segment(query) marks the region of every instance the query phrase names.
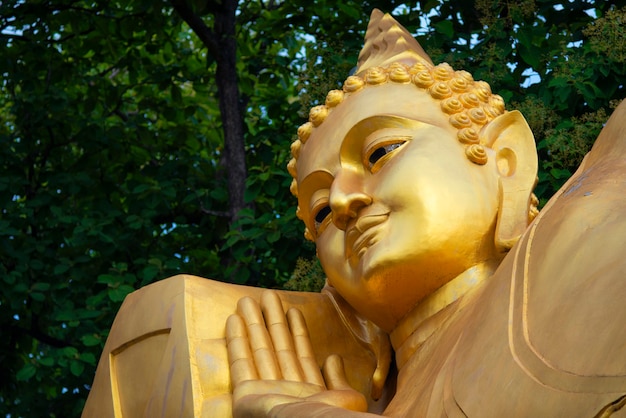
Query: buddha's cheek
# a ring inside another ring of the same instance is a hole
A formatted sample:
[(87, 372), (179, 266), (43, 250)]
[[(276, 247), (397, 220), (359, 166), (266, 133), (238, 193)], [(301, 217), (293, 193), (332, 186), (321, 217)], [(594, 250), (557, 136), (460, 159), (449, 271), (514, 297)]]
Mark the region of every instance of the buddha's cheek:
[(320, 261), (330, 283), (334, 286), (340, 280), (350, 280), (354, 275), (349, 264), (345, 258), (345, 254), (344, 231), (340, 230), (333, 225), (329, 225), (323, 233), (316, 239), (317, 254)]

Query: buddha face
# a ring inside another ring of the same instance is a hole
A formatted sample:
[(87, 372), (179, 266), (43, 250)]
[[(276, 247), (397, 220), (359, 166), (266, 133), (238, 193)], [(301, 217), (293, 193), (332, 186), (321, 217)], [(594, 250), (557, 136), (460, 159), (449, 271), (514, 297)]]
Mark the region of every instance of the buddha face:
[(421, 300), (470, 267), (495, 257), (494, 233), (498, 209), (498, 172), (491, 149), (487, 164), (482, 166), (471, 163), (465, 155), (464, 148), (456, 138), (456, 132), (435, 101), (426, 92), (401, 85), (368, 88), (350, 97), (330, 114), (324, 123), (317, 128), (302, 149), (298, 163), (299, 204), (302, 216), (314, 236), (319, 257), (330, 282), (358, 312), (388, 332)]

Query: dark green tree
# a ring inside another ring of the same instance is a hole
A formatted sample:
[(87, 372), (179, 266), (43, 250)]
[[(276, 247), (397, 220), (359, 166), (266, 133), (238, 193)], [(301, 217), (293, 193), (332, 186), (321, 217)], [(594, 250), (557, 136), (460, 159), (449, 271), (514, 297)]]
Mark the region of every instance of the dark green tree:
[(356, 63), (370, 11), (375, 7), (391, 12), (414, 33), (436, 62), (444, 60), (490, 82), (511, 108), (521, 108), (535, 131), (542, 160), (538, 193), (544, 202), (576, 167), (616, 103), (623, 97), (626, 68), (625, 2), (557, 1), (546, 0), (449, 2), (444, 0), (343, 2), (232, 1), (71, 1), (33, 0), (0, 3), (0, 248), (0, 324), (3, 336), (0, 351), (4, 374), (0, 384), (0, 412), (17, 416), (77, 416), (81, 410), (110, 324), (125, 295), (143, 285), (182, 272), (233, 282), (281, 288), (295, 271), (288, 287), (299, 288), (298, 277), (319, 285), (317, 268), (297, 259), (313, 260), (313, 245), (305, 243), (288, 188), (291, 180), (284, 167), (289, 158), (289, 145), (310, 107), (323, 100), (328, 90), (339, 87)]

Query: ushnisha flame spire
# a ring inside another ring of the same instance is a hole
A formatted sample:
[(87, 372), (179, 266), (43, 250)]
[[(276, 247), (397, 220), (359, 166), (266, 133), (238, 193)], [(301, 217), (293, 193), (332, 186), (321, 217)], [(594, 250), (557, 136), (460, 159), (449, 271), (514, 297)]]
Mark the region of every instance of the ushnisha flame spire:
[(432, 61), (412, 35), (389, 14), (385, 14), (378, 9), (374, 9), (371, 15), (365, 37), (365, 44), (359, 55), (356, 74), (360, 75), (370, 68), (375, 67), (385, 67), (394, 62), (399, 62), (411, 66), (417, 63), (426, 63), (433, 65)]

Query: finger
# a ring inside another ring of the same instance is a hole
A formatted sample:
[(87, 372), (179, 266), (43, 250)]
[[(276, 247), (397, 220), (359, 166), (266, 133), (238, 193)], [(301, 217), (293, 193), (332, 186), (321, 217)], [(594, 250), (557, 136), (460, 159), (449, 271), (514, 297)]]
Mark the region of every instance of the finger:
[(277, 380), (281, 378), (280, 370), (274, 353), (274, 349), (258, 304), (255, 300), (249, 297), (245, 297), (239, 300), (237, 310), (245, 322), (247, 329), (248, 337), (258, 373), (261, 379), (268, 380)]
[(353, 390), (352, 386), (348, 382), (346, 378), (342, 359), (339, 355), (333, 354), (326, 358), (323, 367), (323, 376), (329, 390), (344, 390), (346, 389)]
[(273, 291), (266, 291), (261, 296), (261, 308), (271, 337), (278, 363), (282, 373), (283, 378), (287, 380), (299, 382), (303, 381), (304, 375), (295, 351), (293, 343), (293, 338), (289, 329), (281, 301), (277, 293)]
[(226, 333), (227, 347), (231, 379), (234, 387), (237, 387), (241, 382), (249, 380), (254, 380), (258, 379), (258, 375), (248, 340), (245, 323), (239, 315), (235, 314), (227, 318), (226, 327)]
[(324, 381), (314, 355), (307, 328), (306, 323), (302, 314), (298, 309), (292, 308), (287, 311), (287, 318), (293, 339), (296, 354), (300, 362), (304, 376), (306, 382), (313, 383), (325, 388)]
[(345, 376), (343, 362), (340, 356), (335, 354), (328, 357), (324, 362), (323, 371), (324, 377), (329, 390), (313, 396), (308, 399), (310, 401), (319, 401), (342, 408), (354, 411), (363, 412), (367, 411), (367, 401), (364, 395), (351, 387)]

